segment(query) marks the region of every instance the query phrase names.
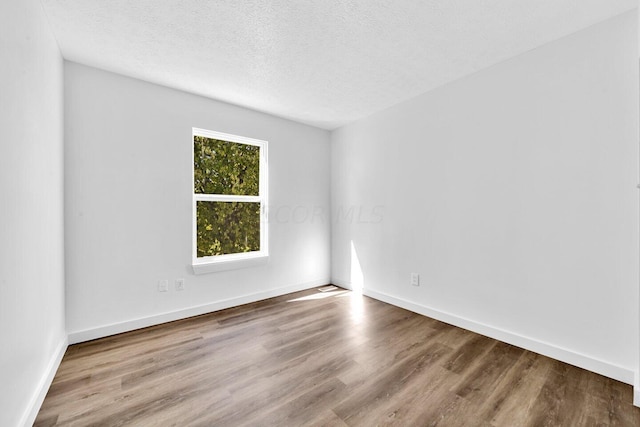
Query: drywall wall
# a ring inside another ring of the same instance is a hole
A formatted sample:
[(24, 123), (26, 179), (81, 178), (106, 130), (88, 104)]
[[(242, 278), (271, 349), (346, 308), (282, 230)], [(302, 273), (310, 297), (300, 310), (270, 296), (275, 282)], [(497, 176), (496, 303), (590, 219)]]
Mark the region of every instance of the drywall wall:
[[(335, 219), (332, 235), (332, 276), (334, 283), (349, 285), (361, 276), (365, 293), (447, 321), (533, 349), (629, 382), (638, 363), (638, 116), (637, 13), (631, 11), (332, 132), (332, 203)], [(420, 286), (410, 286), (411, 272), (420, 273)]]
[[(328, 132), (260, 113), (73, 63), (65, 62), (65, 201), (67, 272), (67, 329), (73, 342), (209, 311), (328, 282), (330, 277), (330, 225), (329, 221), (330, 185), (330, 145)], [(270, 256), (266, 265), (194, 276), (191, 268), (192, 126), (269, 141), (269, 162)], [(176, 278), (186, 278), (186, 289), (178, 293), (173, 285)], [(170, 291), (161, 293), (157, 289), (158, 280), (170, 280)]]
[(0, 338), (0, 426), (31, 425), (66, 347), (66, 336), (64, 323), (63, 192), (63, 61), (38, 0), (26, 0), (17, 2), (0, 2), (0, 123)]

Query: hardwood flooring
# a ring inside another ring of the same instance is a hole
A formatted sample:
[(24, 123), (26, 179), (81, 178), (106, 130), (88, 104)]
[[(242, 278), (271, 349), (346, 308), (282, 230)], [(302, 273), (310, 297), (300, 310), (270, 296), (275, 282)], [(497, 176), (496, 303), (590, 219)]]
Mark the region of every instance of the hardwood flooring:
[(633, 407), (631, 386), (459, 328), (338, 288), (324, 293), (314, 289), (209, 314), (76, 345), (69, 346), (34, 425), (40, 426), (367, 426), (384, 425), (415, 426), (640, 426), (640, 409)]

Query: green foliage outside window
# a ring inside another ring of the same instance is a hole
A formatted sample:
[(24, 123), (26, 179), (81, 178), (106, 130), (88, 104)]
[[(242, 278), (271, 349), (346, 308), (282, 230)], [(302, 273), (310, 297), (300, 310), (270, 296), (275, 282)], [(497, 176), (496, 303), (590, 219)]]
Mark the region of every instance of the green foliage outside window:
[[(198, 136), (194, 136), (194, 193), (201, 194), (247, 196), (259, 196), (260, 156), (260, 147)], [(225, 201), (196, 201), (197, 257), (201, 257), (248, 252), (260, 250), (260, 211), (261, 207), (259, 202)]]
[(259, 180), (260, 148), (256, 146), (225, 141), (198, 136), (194, 136), (194, 193), (201, 194), (246, 195), (258, 196), (259, 192)]
[(213, 202), (197, 201), (197, 249), (199, 257), (248, 252), (260, 250), (260, 203), (246, 202)]

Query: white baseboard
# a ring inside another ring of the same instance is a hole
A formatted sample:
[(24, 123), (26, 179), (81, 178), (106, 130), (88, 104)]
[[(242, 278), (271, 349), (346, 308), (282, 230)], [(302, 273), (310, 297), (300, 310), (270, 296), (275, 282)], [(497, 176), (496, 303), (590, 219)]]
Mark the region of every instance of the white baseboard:
[(639, 407), (640, 407), (640, 373), (636, 371), (634, 377), (634, 387), (633, 402), (634, 406)]
[(63, 337), (60, 342), (54, 353), (53, 353), (45, 371), (35, 390), (24, 414), (23, 415), (19, 424), (21, 426), (29, 427), (33, 425), (44, 400), (53, 380), (68, 346), (68, 342), (67, 337)]
[(229, 299), (150, 316), (111, 324), (94, 328), (69, 333), (68, 338), (70, 344), (74, 344), (104, 337), (164, 323), (213, 312), (224, 309), (275, 297), (298, 291), (305, 290), (317, 286), (325, 285), (331, 283), (329, 278), (274, 289)]
[[(370, 297), (405, 309), (428, 317), (490, 337), (509, 344), (514, 345), (599, 374), (634, 386), (635, 371), (561, 347), (498, 328), (477, 322), (473, 320), (423, 305), (415, 303), (380, 292), (364, 288), (363, 294)], [(640, 385), (636, 381), (634, 402), (640, 407)], [(346, 281), (333, 279), (334, 284), (351, 290), (351, 285)]]

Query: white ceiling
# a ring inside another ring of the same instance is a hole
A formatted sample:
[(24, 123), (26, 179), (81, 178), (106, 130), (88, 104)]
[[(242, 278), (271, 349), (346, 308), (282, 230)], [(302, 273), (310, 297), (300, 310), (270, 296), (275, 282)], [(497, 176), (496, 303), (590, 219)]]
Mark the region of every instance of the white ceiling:
[(636, 7), (635, 0), (238, 0), (42, 0), (63, 55), (66, 59), (265, 112), (331, 130), (449, 82)]

